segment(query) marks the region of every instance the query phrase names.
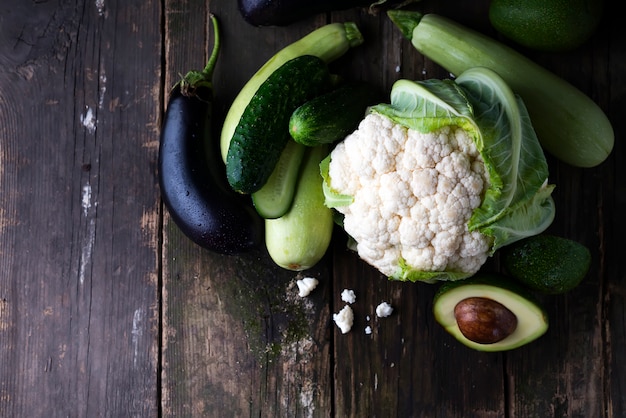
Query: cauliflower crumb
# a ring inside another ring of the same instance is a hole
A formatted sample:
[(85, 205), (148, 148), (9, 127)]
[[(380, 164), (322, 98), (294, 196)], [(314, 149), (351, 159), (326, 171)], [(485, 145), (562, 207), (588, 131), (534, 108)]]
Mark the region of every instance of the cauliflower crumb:
[(366, 326), (365, 330), (365, 334), (370, 335), (372, 332), (372, 330), (370, 326)]
[(354, 316), (352, 309), (349, 305), (345, 305), (343, 309), (339, 313), (333, 314), (333, 319), (336, 324), (340, 329), (343, 335), (351, 330), (353, 324)]
[(356, 301), (356, 297), (354, 291), (349, 289), (344, 289), (341, 294), (341, 300), (347, 303), (352, 304)]
[(389, 277), (397, 277), (404, 268), (427, 272), (454, 271), (464, 272), (470, 275), (478, 271), (488, 258), (491, 238), (476, 231), (469, 232), (467, 224), (474, 210), (481, 204), (483, 191), (489, 184), (488, 174), (475, 143), (465, 130), (451, 126), (445, 126), (434, 132), (424, 133), (404, 127), (377, 113), (370, 113), (361, 122), (358, 128), (337, 145), (332, 152), (328, 172), (332, 189), (339, 193), (354, 197), (353, 204), (335, 207), (344, 215), (344, 230), (357, 242), (356, 249), (361, 258)]
[(310, 277), (305, 277), (296, 281), (299, 291), (299, 296), (304, 297), (308, 296), (317, 286), (319, 282), (317, 279)]
[(386, 302), (381, 302), (376, 308), (376, 315), (379, 317), (386, 317), (390, 316), (393, 311), (393, 307)]

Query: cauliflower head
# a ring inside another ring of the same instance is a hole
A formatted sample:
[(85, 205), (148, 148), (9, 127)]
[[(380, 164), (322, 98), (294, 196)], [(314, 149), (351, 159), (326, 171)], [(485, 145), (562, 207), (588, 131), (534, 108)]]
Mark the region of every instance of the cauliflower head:
[(472, 274), (478, 271), (488, 257), (492, 238), (477, 231), (469, 231), (468, 222), (473, 212), (481, 203), (483, 190), (489, 180), (482, 158), (473, 141), (464, 129), (447, 125), (433, 132), (424, 133), (399, 125), (381, 114), (371, 113), (360, 124), (358, 128), (335, 147), (330, 156), (329, 173), (330, 187), (340, 193), (353, 197), (353, 204), (335, 207), (344, 217), (343, 225), (345, 230), (356, 242), (356, 250), (361, 258), (389, 277), (400, 276), (401, 263), (409, 265), (414, 269), (426, 271), (455, 271)]
[(498, 248), (545, 230), (553, 222), (555, 210), (551, 195), (554, 185), (549, 184), (547, 163), (524, 104), (495, 72), (484, 68), (475, 68), (466, 71), (454, 80), (397, 81), (392, 88), (390, 104), (380, 104), (370, 108), (356, 130), (338, 143), (320, 165), (326, 204), (342, 215), (342, 226), (354, 243), (359, 256), (391, 279), (415, 281), (459, 280), (475, 274)]

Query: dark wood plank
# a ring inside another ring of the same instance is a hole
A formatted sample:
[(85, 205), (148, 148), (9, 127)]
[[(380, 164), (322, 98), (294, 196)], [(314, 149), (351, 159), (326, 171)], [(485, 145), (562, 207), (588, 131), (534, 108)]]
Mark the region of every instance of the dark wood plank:
[(0, 284), (2, 326), (0, 330), (0, 415), (20, 417), (69, 416), (155, 416), (159, 410), (157, 385), (159, 317), (157, 272), (158, 258), (158, 196), (153, 172), (157, 146), (160, 82), (159, 5), (133, 1), (119, 8), (111, 2), (98, 9), (97, 2), (13, 2), (13, 7), (3, 7), (0, 78), (1, 185)]
[[(219, 256), (200, 249), (182, 236), (165, 212), (163, 266), (163, 335), (163, 413), (167, 416), (274, 416), (279, 417), (326, 416), (331, 409), (331, 373), (328, 300), (330, 284), (327, 262), (306, 273), (319, 279), (320, 285), (310, 298), (300, 299), (295, 282), (301, 275), (278, 268), (264, 250), (240, 256)], [(298, 30), (265, 29), (253, 28), (243, 21), (236, 8), (236, 1), (229, 4), (212, 4), (210, 11), (218, 17), (221, 30), (222, 47), (215, 74), (214, 139), (218, 140), (222, 120), (236, 94), (255, 71), (279, 49), (316, 27), (316, 23), (303, 24)], [(205, 1), (178, 2), (168, 0), (165, 13), (167, 86), (175, 82), (179, 73), (204, 66), (213, 40), (212, 29), (208, 24), (209, 10)]]
[(626, 275), (623, 259), (623, 238), (626, 234), (626, 223), (623, 216), (626, 205), (626, 168), (623, 163), (626, 153), (624, 142), (626, 135), (626, 121), (624, 117), (626, 106), (626, 80), (621, 76), (626, 70), (626, 43), (621, 35), (621, 21), (615, 3), (610, 1), (602, 31), (602, 36), (593, 46), (599, 45), (601, 53), (592, 55), (595, 61), (602, 65), (604, 73), (595, 81), (599, 87), (590, 90), (607, 111), (616, 133), (616, 143), (611, 162), (599, 173), (595, 176), (597, 182), (602, 184), (603, 192), (598, 211), (605, 228), (597, 232), (598, 247), (597, 276), (594, 282), (600, 284), (603, 298), (596, 303), (602, 323), (602, 345), (599, 349), (604, 353), (603, 390), (595, 395), (601, 397), (606, 411), (605, 416), (626, 416), (626, 354), (624, 350), (626, 346), (626, 328), (625, 324), (626, 300)]
[(601, 28), (590, 42), (577, 50), (561, 54), (530, 54), (538, 61), (589, 95), (607, 112), (613, 123), (616, 134), (616, 145), (612, 156), (600, 166), (592, 169), (578, 169), (551, 160), (551, 180), (557, 184), (555, 199), (557, 206), (557, 217), (550, 231), (584, 243), (592, 250), (593, 262), (589, 274), (580, 286), (568, 294), (542, 298), (548, 310), (551, 324), (548, 333), (538, 342), (511, 353), (507, 359), (507, 372), (510, 376), (512, 394), (511, 406), (516, 416), (564, 416), (587, 417), (622, 416), (624, 409), (623, 388), (615, 377), (623, 373), (623, 332), (613, 336), (611, 331), (617, 319), (607, 312), (616, 304), (623, 307), (624, 281), (619, 273), (616, 238), (623, 229), (623, 221), (619, 218), (620, 180), (624, 178), (623, 168), (615, 163), (624, 157), (620, 139), (623, 135), (623, 121), (611, 110), (623, 108), (624, 103), (619, 92), (624, 90), (624, 82), (611, 76), (616, 69), (612, 65), (623, 59), (624, 42), (616, 42), (611, 28), (617, 27), (616, 12), (608, 8)]

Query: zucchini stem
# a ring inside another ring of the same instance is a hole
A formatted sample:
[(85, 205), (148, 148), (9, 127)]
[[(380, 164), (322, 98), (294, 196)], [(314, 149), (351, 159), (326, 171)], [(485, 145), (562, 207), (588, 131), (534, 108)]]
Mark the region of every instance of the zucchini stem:
[(202, 71), (193, 70), (189, 72), (179, 81), (181, 93), (186, 96), (191, 96), (198, 95), (198, 89), (203, 88), (212, 91), (213, 87), (212, 80), (213, 74), (220, 50), (220, 44), (219, 27), (217, 19), (214, 14), (210, 13), (210, 19), (214, 29), (214, 40), (211, 54), (205, 66)]
[(423, 13), (418, 12), (414, 11), (404, 11), (390, 10), (386, 13), (390, 19), (398, 28), (404, 37), (411, 41), (414, 29), (419, 23), (423, 17)]
[(364, 43), (364, 39), (362, 34), (354, 22), (345, 22), (344, 24), (345, 36), (347, 41), (350, 48), (353, 48), (360, 45)]

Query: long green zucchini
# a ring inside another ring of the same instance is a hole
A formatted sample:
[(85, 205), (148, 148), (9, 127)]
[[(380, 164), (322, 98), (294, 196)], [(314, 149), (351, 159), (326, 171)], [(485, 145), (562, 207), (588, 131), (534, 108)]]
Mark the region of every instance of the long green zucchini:
[(329, 63), (344, 55), (351, 48), (361, 45), (364, 41), (361, 33), (354, 22), (337, 23), (326, 24), (280, 50), (263, 65), (249, 80), (238, 94), (231, 105), (223, 123), (220, 141), (222, 159), (226, 163), (228, 151), (232, 137), (243, 113), (252, 98), (259, 88), (271, 74), (288, 61), (303, 55), (314, 55)]
[(454, 75), (459, 75), (469, 68), (482, 66), (492, 69), (504, 79), (514, 92), (520, 95), (526, 105), (538, 137), (544, 149), (562, 161), (577, 167), (591, 167), (599, 165), (610, 155), (614, 145), (614, 131), (609, 119), (598, 105), (589, 97), (572, 85), (520, 53), (496, 40), (436, 14), (425, 14), (411, 11), (391, 10), (387, 12), (389, 17), (418, 51), (441, 66)]

